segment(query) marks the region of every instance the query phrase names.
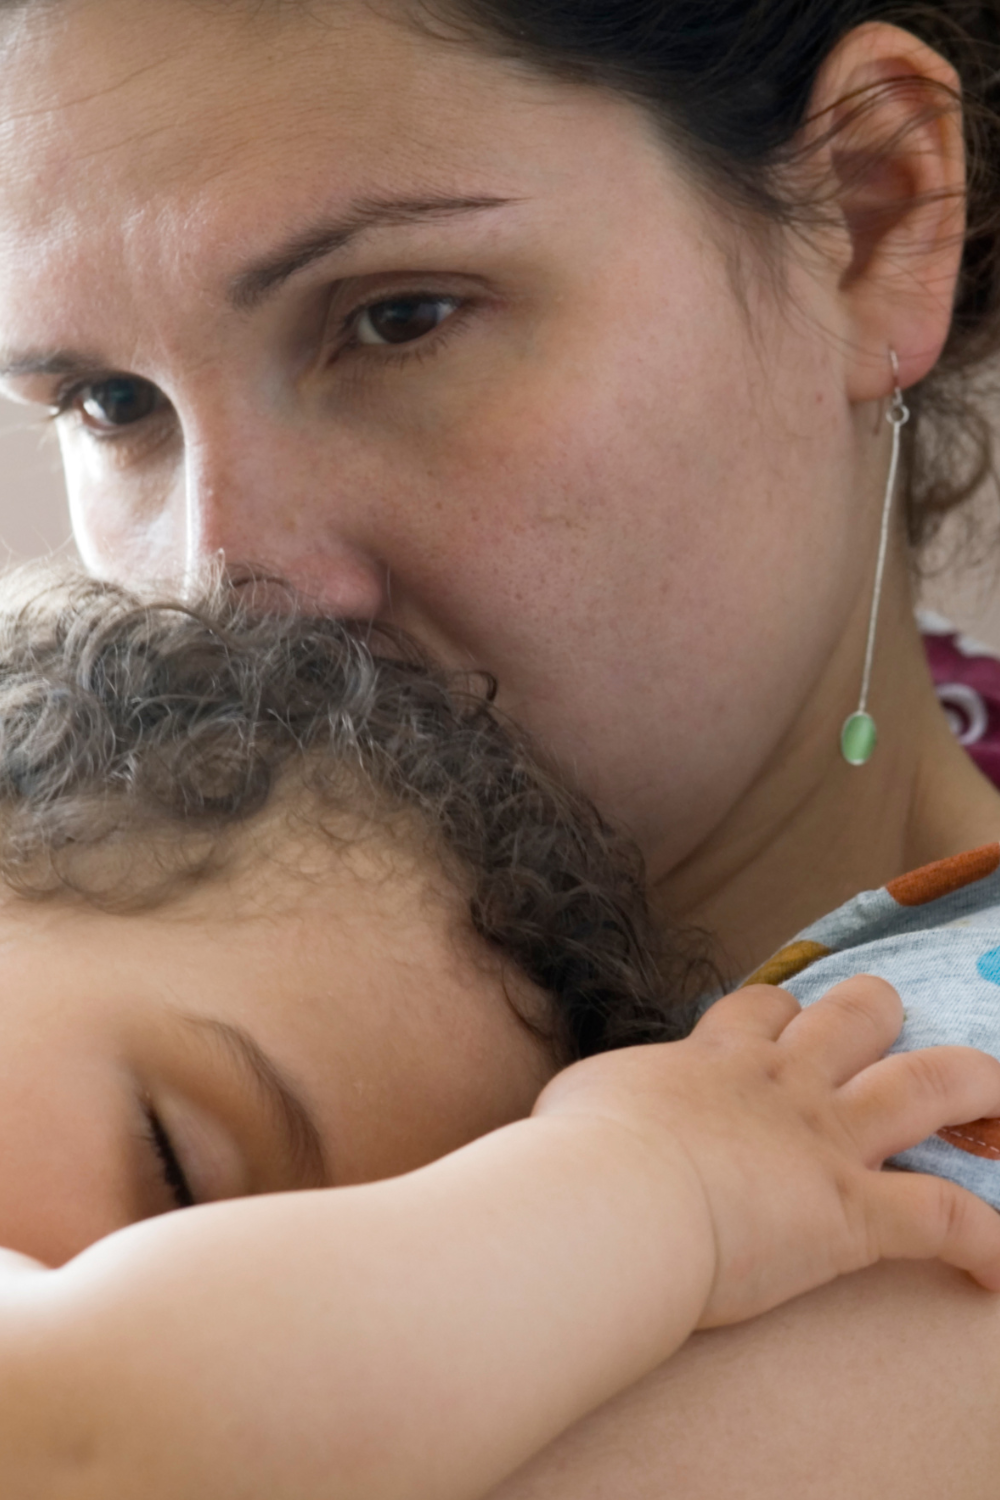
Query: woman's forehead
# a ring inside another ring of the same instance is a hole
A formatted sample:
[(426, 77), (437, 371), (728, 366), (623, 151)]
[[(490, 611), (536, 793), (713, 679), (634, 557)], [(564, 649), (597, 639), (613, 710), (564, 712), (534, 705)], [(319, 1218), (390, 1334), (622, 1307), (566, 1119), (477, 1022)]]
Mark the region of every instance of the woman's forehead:
[[(122, 0), (69, 0), (64, 4), (28, 12), (7, 37), (0, 87), (0, 130), (5, 198), (20, 186), (19, 210), (35, 204), (35, 218), (48, 214), (47, 230), (59, 229), (59, 208), (49, 188), (58, 185), (63, 209), (96, 205), (109, 190), (116, 195), (107, 212), (173, 196), (194, 214), (205, 195), (223, 196), (249, 177), (266, 184), (278, 162), (286, 188), (308, 181), (320, 146), (325, 173), (346, 180), (376, 152), (403, 148), (419, 122), (425, 135), (434, 128), (423, 98), (435, 56), (410, 29), (370, 18), (364, 10), (322, 26), (297, 7), (280, 26), (241, 19), (245, 7), (192, 7), (183, 0), (145, 0), (141, 8)], [(52, 24), (57, 12), (66, 18), (62, 26)]]
[(622, 107), (612, 98), (524, 73), (469, 47), (437, 42), (419, 29), (352, 4), (322, 7), (322, 19), (303, 7), (279, 8), (284, 21), (265, 25), (245, 6), (196, 6), (178, 0), (59, 0), (0, 21), (0, 188), (5, 199), (52, 233), (77, 205), (96, 206), (110, 189), (123, 203), (105, 202), (105, 221), (129, 199), (133, 207), (173, 195), (191, 212), (232, 192), (234, 213), (242, 206), (240, 183), (311, 186), (318, 174), (347, 193), (389, 186), (393, 173), (404, 173), (411, 188), (431, 185), (444, 174), (475, 168), (488, 175), (532, 166), (517, 155), (522, 136), (534, 131), (533, 160), (550, 154), (537, 136), (537, 111), (544, 107), (553, 147), (579, 129), (579, 112), (588, 104), (599, 115)]
[[(53, 0), (0, 18), (0, 342), (5, 348), (33, 342), (48, 303), (61, 335), (86, 336), (109, 315), (133, 327), (151, 287), (176, 285), (189, 307), (192, 292), (221, 293), (239, 267), (313, 224), (350, 215), (360, 202), (552, 197), (571, 184), (582, 155), (613, 151), (608, 115), (625, 116), (625, 129), (635, 129), (632, 109), (614, 98), (521, 73), (475, 49), (437, 41), (416, 27), (353, 1), (310, 8), (196, 5), (172, 0)], [(592, 114), (594, 138), (588, 153), (580, 138)]]

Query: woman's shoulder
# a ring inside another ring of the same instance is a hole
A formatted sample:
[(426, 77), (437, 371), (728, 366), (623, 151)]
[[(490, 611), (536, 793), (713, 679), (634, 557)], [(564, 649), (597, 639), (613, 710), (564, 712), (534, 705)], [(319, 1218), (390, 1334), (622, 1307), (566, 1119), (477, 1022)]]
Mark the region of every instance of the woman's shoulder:
[(1000, 1462), (1000, 1426), (994, 1418), (1000, 1382), (1000, 1301), (938, 1264), (885, 1263), (830, 1285), (744, 1324), (697, 1334), (661, 1369), (572, 1429), (493, 1495), (490, 1500), (691, 1500), (773, 1500), (777, 1496), (862, 1500), (995, 1500)]

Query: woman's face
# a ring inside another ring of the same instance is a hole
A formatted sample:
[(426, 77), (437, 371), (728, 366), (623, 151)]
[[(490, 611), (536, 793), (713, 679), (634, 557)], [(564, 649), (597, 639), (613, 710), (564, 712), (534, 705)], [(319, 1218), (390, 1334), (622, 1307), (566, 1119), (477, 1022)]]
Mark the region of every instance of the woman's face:
[(0, 344), (8, 394), (58, 408), (76, 532), (87, 563), (115, 578), (174, 575), (214, 554), (278, 571), (329, 609), (407, 626), (446, 660), (493, 670), (504, 702), (640, 836), (657, 867), (668, 868), (701, 842), (772, 760), (857, 608), (868, 559), (856, 536), (871, 527), (857, 416), (844, 393), (842, 314), (824, 279), (789, 259), (780, 295), (754, 270), (753, 251), (679, 166), (640, 111), (608, 94), (553, 82), (354, 3), (264, 7), (155, 0), (66, 0), (17, 8), (0, 23)]
[(66, 899), (35, 906), (8, 894), (0, 902), (0, 1118), (0, 1244), (57, 1265), (116, 1228), (192, 1202), (371, 1180), (409, 1171), (529, 1112), (555, 1064), (511, 1004), (542, 1020), (542, 997), (473, 938), (466, 905), (438, 870), (370, 843), (337, 855), (313, 838), (250, 861), (232, 875), (146, 913), (113, 916)]

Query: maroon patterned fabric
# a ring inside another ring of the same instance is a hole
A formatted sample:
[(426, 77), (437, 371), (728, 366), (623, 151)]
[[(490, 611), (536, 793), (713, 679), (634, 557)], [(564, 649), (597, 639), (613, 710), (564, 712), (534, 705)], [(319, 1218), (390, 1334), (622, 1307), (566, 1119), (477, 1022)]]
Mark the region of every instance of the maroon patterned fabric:
[(930, 669), (939, 697), (954, 733), (986, 776), (1000, 788), (1000, 653), (961, 633), (940, 617), (922, 613), (920, 618)]

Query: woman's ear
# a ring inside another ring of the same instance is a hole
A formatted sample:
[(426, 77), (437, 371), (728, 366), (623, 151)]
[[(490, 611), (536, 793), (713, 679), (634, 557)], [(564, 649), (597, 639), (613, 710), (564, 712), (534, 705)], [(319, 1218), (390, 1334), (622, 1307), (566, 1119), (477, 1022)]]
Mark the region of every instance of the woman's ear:
[(851, 31), (828, 58), (816, 82), (808, 129), (816, 145), (815, 161), (831, 185), (838, 286), (846, 343), (847, 395), (856, 402), (880, 399), (892, 389), (889, 348), (897, 353), (903, 387), (920, 381), (936, 363), (949, 332), (965, 233), (965, 157), (959, 79), (946, 60), (907, 31), (874, 22)]

